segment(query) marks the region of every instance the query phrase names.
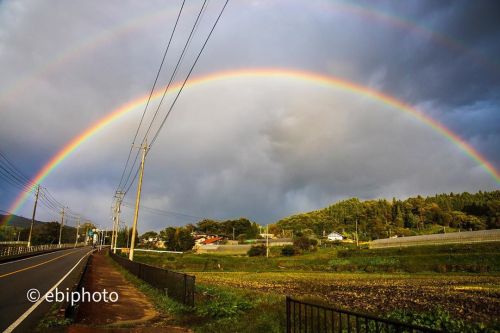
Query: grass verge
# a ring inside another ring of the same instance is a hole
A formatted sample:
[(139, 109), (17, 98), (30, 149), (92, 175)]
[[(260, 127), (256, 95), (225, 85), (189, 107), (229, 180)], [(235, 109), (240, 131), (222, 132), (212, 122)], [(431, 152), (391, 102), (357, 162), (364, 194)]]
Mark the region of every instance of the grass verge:
[(156, 325), (173, 324), (190, 328), (197, 332), (266, 332), (273, 333), (284, 332), (285, 326), (284, 297), (280, 295), (242, 290), (226, 287), (202, 285), (197, 284), (195, 302), (195, 307), (188, 307), (174, 301), (151, 286), (128, 272), (108, 257), (108, 259), (124, 277), (134, 285), (150, 299), (156, 308), (162, 314), (163, 321)]

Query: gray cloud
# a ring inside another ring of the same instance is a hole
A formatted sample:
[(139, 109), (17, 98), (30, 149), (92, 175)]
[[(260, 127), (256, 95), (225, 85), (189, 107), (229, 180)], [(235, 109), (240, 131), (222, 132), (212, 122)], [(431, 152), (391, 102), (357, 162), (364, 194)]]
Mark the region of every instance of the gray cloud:
[[(235, 79), (202, 85), (186, 90), (147, 160), (143, 202), (146, 206), (196, 215), (224, 218), (247, 216), (265, 224), (292, 212), (314, 209), (346, 197), (373, 198), (499, 188), (490, 175), (447, 140), (413, 118), (376, 101), (347, 92), (295, 80), (273, 79)], [(245, 68), (266, 67), (294, 68), (335, 76), (377, 89), (418, 107), (459, 134), (498, 167), (500, 163), (500, 131), (498, 118), (500, 75), (491, 65), (498, 58), (500, 29), (497, 11), (485, 2), (377, 2), (375, 10), (398, 17), (404, 17), (466, 45), (468, 50), (448, 48), (416, 30), (398, 28), (380, 15), (370, 18), (345, 9), (375, 6), (372, 2), (344, 3), (317, 0), (305, 3), (301, 1), (248, 1), (231, 3), (198, 65), (195, 75)], [(148, 92), (179, 5), (166, 8), (164, 2), (83, 2), (49, 1), (43, 2), (5, 1), (0, 4), (0, 147), (29, 174), (33, 174), (57, 151), (73, 137), (117, 107)], [(141, 110), (110, 126), (84, 144), (56, 169), (44, 182), (57, 198), (101, 223), (109, 223), (109, 208)], [(144, 210), (141, 230), (191, 222), (183, 218), (155, 216)], [(191, 60), (220, 3), (213, 2), (185, 59)], [(185, 38), (200, 2), (190, 3), (178, 32)], [(16, 193), (2, 187), (0, 202), (2, 210)], [(173, 44), (168, 69), (182, 48), (181, 37)], [(130, 223), (132, 211), (126, 208), (123, 217)], [(166, 72), (160, 78), (161, 85), (169, 80)], [(131, 192), (126, 201), (134, 202)], [(179, 77), (187, 71), (185, 63)], [(57, 65), (51, 65), (67, 53)]]

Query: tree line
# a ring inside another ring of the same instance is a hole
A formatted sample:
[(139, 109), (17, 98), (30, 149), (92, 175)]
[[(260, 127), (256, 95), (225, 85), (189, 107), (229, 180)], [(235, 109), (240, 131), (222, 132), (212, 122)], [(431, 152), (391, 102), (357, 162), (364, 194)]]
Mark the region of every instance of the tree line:
[(438, 232), (492, 229), (500, 228), (500, 191), (480, 192), (472, 194), (466, 192), (458, 194), (439, 194), (427, 197), (417, 196), (402, 200), (393, 199), (389, 201), (385, 199), (360, 201), (357, 197), (341, 201), (328, 207), (311, 212), (293, 215), (277, 221), (270, 230), (274, 233), (297, 232), (301, 233), (308, 232), (319, 236), (335, 231), (353, 238), (358, 224), (358, 234), (360, 240), (370, 240), (395, 236), (406, 236)]

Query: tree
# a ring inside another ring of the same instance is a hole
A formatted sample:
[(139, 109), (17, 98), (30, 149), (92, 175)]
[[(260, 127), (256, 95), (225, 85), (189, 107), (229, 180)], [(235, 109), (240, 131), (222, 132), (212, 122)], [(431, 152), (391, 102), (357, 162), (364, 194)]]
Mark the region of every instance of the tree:
[(294, 246), (301, 250), (309, 250), (314, 249), (317, 244), (317, 240), (309, 238), (305, 236), (295, 237), (293, 244), (294, 242)]
[(161, 231), (160, 232), (160, 237), (166, 244), (166, 248), (169, 250), (174, 251), (175, 245), (175, 237), (176, 229), (172, 227), (168, 227)]
[(149, 240), (149, 238), (154, 238), (158, 237), (158, 233), (154, 231), (149, 231), (147, 232), (146, 232), (140, 236), (140, 239), (143, 240)]
[(249, 257), (258, 256), (265, 256), (267, 252), (267, 249), (265, 245), (255, 245), (257, 246), (252, 246), (247, 253)]
[(178, 227), (176, 228), (172, 227), (168, 227), (161, 231), (160, 230), (160, 235), (161, 239), (165, 241), (167, 250), (174, 251), (186, 251), (192, 249), (195, 243), (194, 239), (189, 229), (184, 227)]
[(176, 229), (175, 238), (175, 250), (178, 251), (187, 251), (192, 249), (195, 244), (195, 243), (194, 239), (189, 230), (190, 229), (184, 228), (178, 228)]
[(208, 219), (205, 219), (197, 223), (197, 228), (198, 230), (208, 234), (216, 234), (220, 233), (221, 229), (220, 228), (220, 223), (216, 221)]

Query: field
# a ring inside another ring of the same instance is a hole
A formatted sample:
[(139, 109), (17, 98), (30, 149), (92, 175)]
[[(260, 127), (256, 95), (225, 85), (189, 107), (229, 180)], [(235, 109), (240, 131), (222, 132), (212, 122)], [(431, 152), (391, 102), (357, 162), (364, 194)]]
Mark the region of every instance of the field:
[[(279, 249), (272, 248), (271, 258), (205, 254), (199, 255), (191, 254), (175, 255), (156, 253), (137, 253), (136, 260), (153, 265), (196, 275), (199, 292), (197, 297), (203, 300), (206, 289), (211, 298), (220, 293), (224, 296), (224, 304), (232, 304), (232, 297), (245, 307), (246, 300), (252, 300), (247, 310), (243, 309), (231, 319), (231, 326), (242, 316), (252, 317), (256, 323), (262, 323), (260, 307), (265, 306), (282, 319), (284, 308), (284, 294), (351, 310), (385, 316), (407, 321), (414, 320), (412, 316), (423, 316), (428, 323), (451, 321), (450, 331), (463, 331), (465, 326), (473, 323), (497, 328), (500, 315), (500, 242), (495, 243), (465, 244), (387, 249), (357, 249), (352, 246), (340, 246), (324, 248), (290, 257), (281, 256)], [(216, 325), (222, 325), (220, 317)], [(211, 331), (204, 325), (203, 330)]]
[(316, 251), (290, 257), (281, 256), (279, 247), (271, 248), (271, 256), (268, 260), (264, 257), (254, 257), (213, 254), (189, 254), (179, 255), (137, 252), (136, 260), (156, 266), (173, 270), (195, 272), (211, 271), (252, 272), (296, 271), (339, 272), (382, 272), (386, 273), (403, 272), (413, 273), (418, 272), (458, 272), (493, 273), (500, 272), (500, 241), (490, 243), (466, 244), (455, 244), (435, 246), (381, 249), (356, 249), (352, 246), (337, 246), (330, 248), (321, 248)]
[(387, 314), (399, 309), (405, 309), (416, 312), (431, 312), (438, 306), (458, 318), (464, 318), (469, 321), (480, 322), (489, 322), (495, 318), (500, 318), (500, 276), (450, 275), (427, 274), (421, 275), (397, 274), (310, 273), (269, 272), (263, 273), (231, 272), (222, 273), (210, 272), (195, 272), (197, 282), (206, 285), (217, 285), (283, 295), (292, 295), (314, 300), (348, 309), (371, 313)]

